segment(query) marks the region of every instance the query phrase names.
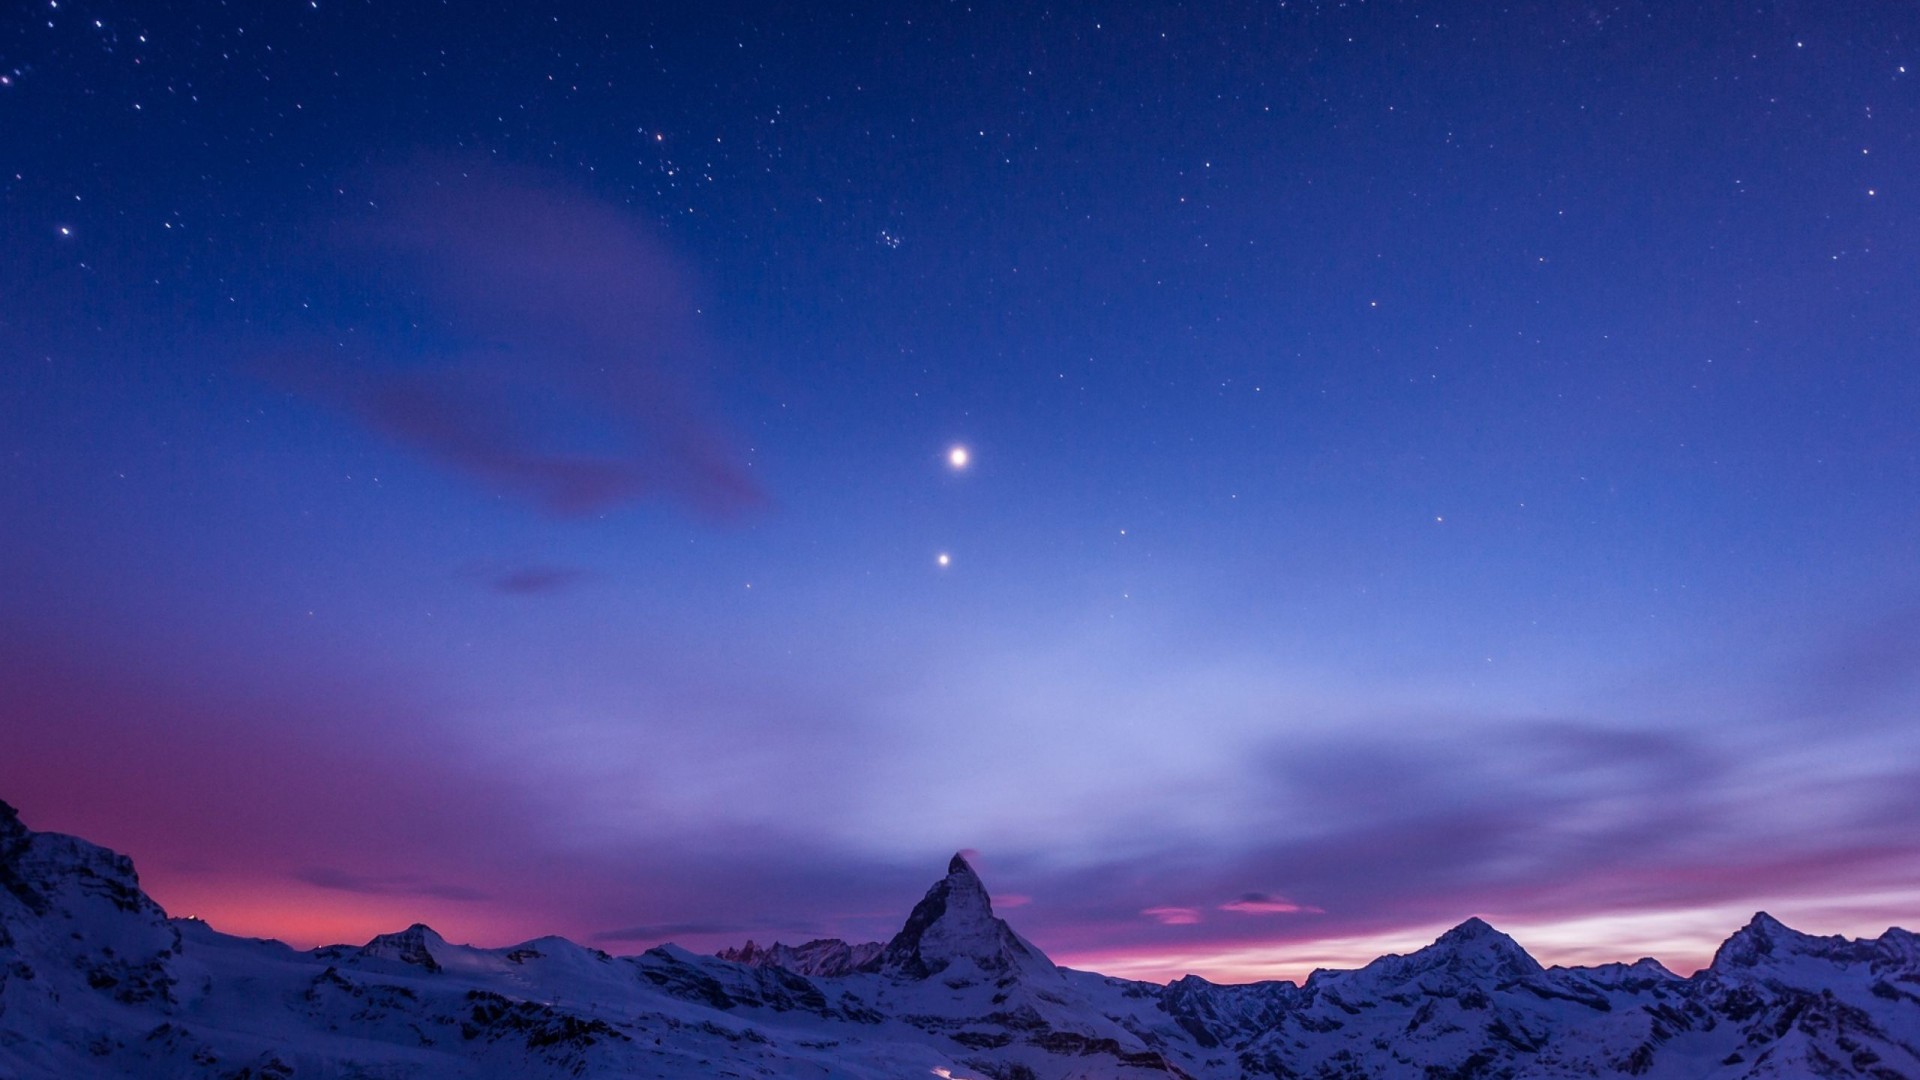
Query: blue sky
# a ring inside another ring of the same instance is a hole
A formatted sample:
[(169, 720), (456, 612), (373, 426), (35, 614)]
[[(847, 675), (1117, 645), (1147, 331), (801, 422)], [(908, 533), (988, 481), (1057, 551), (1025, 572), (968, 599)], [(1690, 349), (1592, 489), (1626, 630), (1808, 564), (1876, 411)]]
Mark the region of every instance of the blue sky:
[(970, 849), (1026, 934), (1058, 956), (1146, 974), (1299, 974), (1311, 962), (1361, 959), (1478, 913), (1551, 958), (1660, 956), (1684, 968), (1760, 906), (1813, 931), (1871, 932), (1913, 916), (1919, 618), (1915, 195), (1914, 13), (1870, 3), (1739, 11), (1522, 4), (1497, 16), (1420, 2), (1032, 9), (945, 4), (661, 14), (606, 6), (146, 8), (75, 0), (14, 22), (0, 39), (5, 286), (0, 292), (0, 555), (8, 564), (4, 792), (36, 827), (73, 830), (131, 852), (168, 908), (303, 942), (368, 935), (416, 919), (485, 942), (553, 932), (625, 946), (887, 933), (954, 849)]

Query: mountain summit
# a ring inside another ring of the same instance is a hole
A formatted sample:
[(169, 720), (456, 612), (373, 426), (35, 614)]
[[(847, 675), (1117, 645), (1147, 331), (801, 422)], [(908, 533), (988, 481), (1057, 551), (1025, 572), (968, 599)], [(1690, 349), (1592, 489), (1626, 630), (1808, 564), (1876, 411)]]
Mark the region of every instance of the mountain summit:
[(1341, 992), (1381, 996), (1414, 992), (1457, 993), (1468, 988), (1507, 987), (1542, 974), (1543, 968), (1517, 942), (1476, 916), (1445, 932), (1432, 944), (1406, 955), (1385, 955), (1354, 971), (1315, 971), (1307, 985), (1324, 988), (1335, 985)]
[(1014, 932), (1006, 922), (994, 916), (985, 886), (961, 853), (952, 857), (946, 877), (933, 885), (912, 911), (901, 931), (886, 945), (881, 969), (887, 973), (922, 980), (962, 962), (992, 976), (1016, 973), (1057, 978), (1057, 969), (1041, 951)]
[(1468, 919), (1425, 948), (1350, 971), (1318, 971), (1309, 981), (1216, 985), (1192, 976), (1164, 986), (1059, 968), (996, 916), (981, 878), (957, 855), (886, 946), (827, 940), (705, 957), (668, 944), (623, 958), (549, 937), (495, 949), (450, 943), (421, 923), (357, 946), (306, 950), (225, 935), (196, 920), (171, 919), (141, 891), (130, 860), (76, 838), (32, 831), (0, 802), (0, 1077), (21, 1080), (441, 1075), (462, 1080), (564, 1080), (585, 1076), (672, 1080), (696, 1076), (825, 1076), (861, 1080), (933, 1075), (1023, 1080), (1276, 1080), (1307, 1077), (1574, 1080), (1630, 1075), (1645, 1080), (1888, 1080), (1920, 1077), (1920, 939), (1898, 928), (1866, 942), (1801, 934), (1762, 914), (1728, 941), (1712, 968), (1683, 979), (1652, 963), (1542, 969), (1516, 942), (1479, 919)]
[(1473, 979), (1511, 982), (1537, 975), (1543, 970), (1540, 964), (1513, 939), (1478, 917), (1472, 917), (1440, 936), (1434, 944), (1413, 955), (1455, 974), (1464, 974)]
[(1897, 963), (1902, 939), (1911, 937), (1903, 931), (1892, 931), (1875, 941), (1857, 941), (1835, 936), (1824, 937), (1805, 934), (1790, 928), (1764, 911), (1756, 913), (1748, 923), (1723, 943), (1716, 952), (1708, 970), (1719, 973), (1742, 971), (1753, 972), (1808, 957), (1839, 964), (1869, 964), (1891, 958)]

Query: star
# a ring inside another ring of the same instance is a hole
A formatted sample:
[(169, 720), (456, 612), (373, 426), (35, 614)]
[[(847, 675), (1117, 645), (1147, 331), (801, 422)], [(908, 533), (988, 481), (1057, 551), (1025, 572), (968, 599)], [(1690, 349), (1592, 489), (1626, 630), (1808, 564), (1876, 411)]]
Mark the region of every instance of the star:
[(937, 555), (936, 560), (937, 564), (943, 568), (948, 567), (951, 562), (951, 558), (948, 553), (942, 552)]
[(948, 450), (947, 459), (950, 467), (956, 470), (963, 470), (968, 467), (970, 460), (970, 451), (963, 445), (955, 445)]

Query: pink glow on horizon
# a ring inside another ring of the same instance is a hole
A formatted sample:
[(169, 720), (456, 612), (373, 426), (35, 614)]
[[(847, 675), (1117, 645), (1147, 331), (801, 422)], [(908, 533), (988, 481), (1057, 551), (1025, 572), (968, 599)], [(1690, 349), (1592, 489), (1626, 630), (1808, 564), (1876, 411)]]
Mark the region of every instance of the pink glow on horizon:
[[(1314, 969), (1357, 969), (1384, 955), (1412, 953), (1432, 943), (1460, 921), (1362, 934), (1272, 942), (1221, 940), (1181, 947), (1063, 950), (1052, 956), (1061, 965), (1123, 978), (1163, 983), (1192, 973), (1219, 984), (1285, 979), (1301, 984)], [(1703, 908), (1592, 915), (1553, 920), (1487, 918), (1494, 927), (1514, 939), (1543, 966), (1591, 966), (1653, 958), (1678, 975), (1687, 976), (1707, 966), (1721, 943), (1745, 925), (1759, 907), (1735, 903)], [(1911, 925), (1920, 906), (1920, 889), (1876, 895), (1851, 903), (1801, 901), (1765, 906), (1765, 910), (1798, 931), (1812, 935), (1872, 939), (1894, 926)]]
[(544, 935), (526, 932), (529, 919), (486, 906), (464, 905), (414, 896), (361, 897), (293, 882), (259, 881), (202, 875), (143, 875), (143, 887), (171, 915), (196, 919), (224, 934), (280, 941), (299, 950), (339, 944), (363, 944), (378, 935), (397, 931), (415, 923), (424, 923), (450, 941), (493, 946), (512, 945)]
[[(1360, 968), (1382, 956), (1412, 953), (1431, 944), (1451, 926), (1437, 925), (1413, 930), (1394, 930), (1375, 934), (1267, 944), (1251, 942), (1221, 943), (1184, 949), (1114, 950), (1054, 957), (1062, 965), (1122, 978), (1164, 983), (1193, 973), (1220, 985), (1282, 979), (1302, 984), (1315, 969), (1347, 970)], [(1546, 947), (1526, 936), (1512, 934), (1542, 965), (1633, 961), (1646, 954), (1627, 947), (1592, 950), (1600, 955), (1577, 957)], [(1658, 959), (1682, 975), (1704, 966), (1722, 939), (1742, 925), (1743, 920), (1731, 923), (1720, 937), (1675, 942), (1681, 949)]]
[[(0, 795), (19, 807), (30, 828), (70, 833), (132, 856), (150, 893), (171, 913), (198, 916), (223, 932), (279, 938), (299, 946), (361, 941), (423, 921), (450, 939), (505, 946), (548, 934), (628, 953), (670, 940), (701, 951), (747, 940), (887, 939), (947, 861), (945, 844), (918, 869), (859, 852), (828, 829), (773, 834), (762, 825), (708, 819), (665, 843), (578, 793), (569, 773), (516, 761), (509, 771), (449, 718), (453, 709), (384, 680), (283, 670), (272, 688), (241, 678), (188, 677), (158, 662), (92, 667), (83, 649), (58, 639), (16, 635), (0, 664), (11, 753), (0, 765)], [(1910, 817), (1881, 806), (1871, 781), (1895, 792), (1897, 777), (1814, 777), (1801, 783), (1821, 804), (1844, 808), (1856, 790), (1864, 808), (1847, 830), (1791, 831), (1763, 816), (1782, 788), (1747, 779), (1714, 787), (1723, 822), (1774, 830), (1761, 842), (1727, 830), (1684, 844), (1648, 844), (1666, 825), (1659, 817), (1586, 837), (1577, 851), (1513, 808), (1542, 794), (1525, 786), (1509, 790), (1455, 764), (1479, 760), (1461, 752), (1425, 772), (1424, 803), (1448, 811), (1384, 815), (1371, 801), (1373, 777), (1356, 767), (1348, 787), (1307, 788), (1342, 831), (1224, 852), (1196, 873), (1180, 861), (1177, 835), (1158, 849), (1081, 873), (1016, 877), (1007, 893), (978, 852), (966, 851), (1017, 930), (1064, 964), (1158, 981), (1192, 973), (1217, 981), (1302, 977), (1316, 966), (1357, 967), (1384, 953), (1413, 951), (1476, 911), (1550, 965), (1631, 961), (1650, 954), (1681, 974), (1695, 969), (1759, 908), (1806, 932), (1869, 937), (1920, 912)], [(1670, 755), (1667, 742), (1613, 744), (1584, 729), (1558, 732), (1544, 744), (1556, 753), (1615, 748), (1629, 777)], [(1287, 782), (1307, 784), (1342, 775), (1338, 759), (1303, 763)], [(1625, 800), (1569, 801), (1563, 811), (1617, 812)], [(1544, 865), (1518, 874), (1502, 856), (1544, 851)], [(1648, 787), (1630, 805), (1657, 807), (1661, 787)], [(1000, 852), (1011, 874), (1029, 854)]]

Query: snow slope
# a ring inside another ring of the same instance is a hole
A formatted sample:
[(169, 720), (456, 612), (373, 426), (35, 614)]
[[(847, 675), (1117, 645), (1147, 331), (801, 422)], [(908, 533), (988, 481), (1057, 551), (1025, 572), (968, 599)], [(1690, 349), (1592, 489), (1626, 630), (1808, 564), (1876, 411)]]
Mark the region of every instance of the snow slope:
[(0, 1078), (566, 1077), (956, 1077), (995, 1080), (1152, 1077), (1403, 1078), (1430, 1080), (1636, 1076), (1666, 1080), (1813, 1077), (1920, 1078), (1920, 939), (1899, 929), (1867, 942), (1803, 935), (1762, 914), (1727, 940), (1708, 969), (1684, 979), (1648, 960), (1590, 968), (1543, 968), (1509, 937), (1473, 918), (1412, 955), (1383, 957), (1356, 971), (1318, 971), (1305, 982), (1220, 986), (1192, 976), (1161, 986), (1059, 968), (996, 916), (978, 875), (958, 855), (887, 944), (827, 940), (697, 955), (670, 945), (622, 958), (549, 936), (502, 949), (454, 945), (420, 924), (366, 943), (301, 951), (170, 918), (141, 891), (130, 860), (78, 839), (30, 831), (0, 802)]

